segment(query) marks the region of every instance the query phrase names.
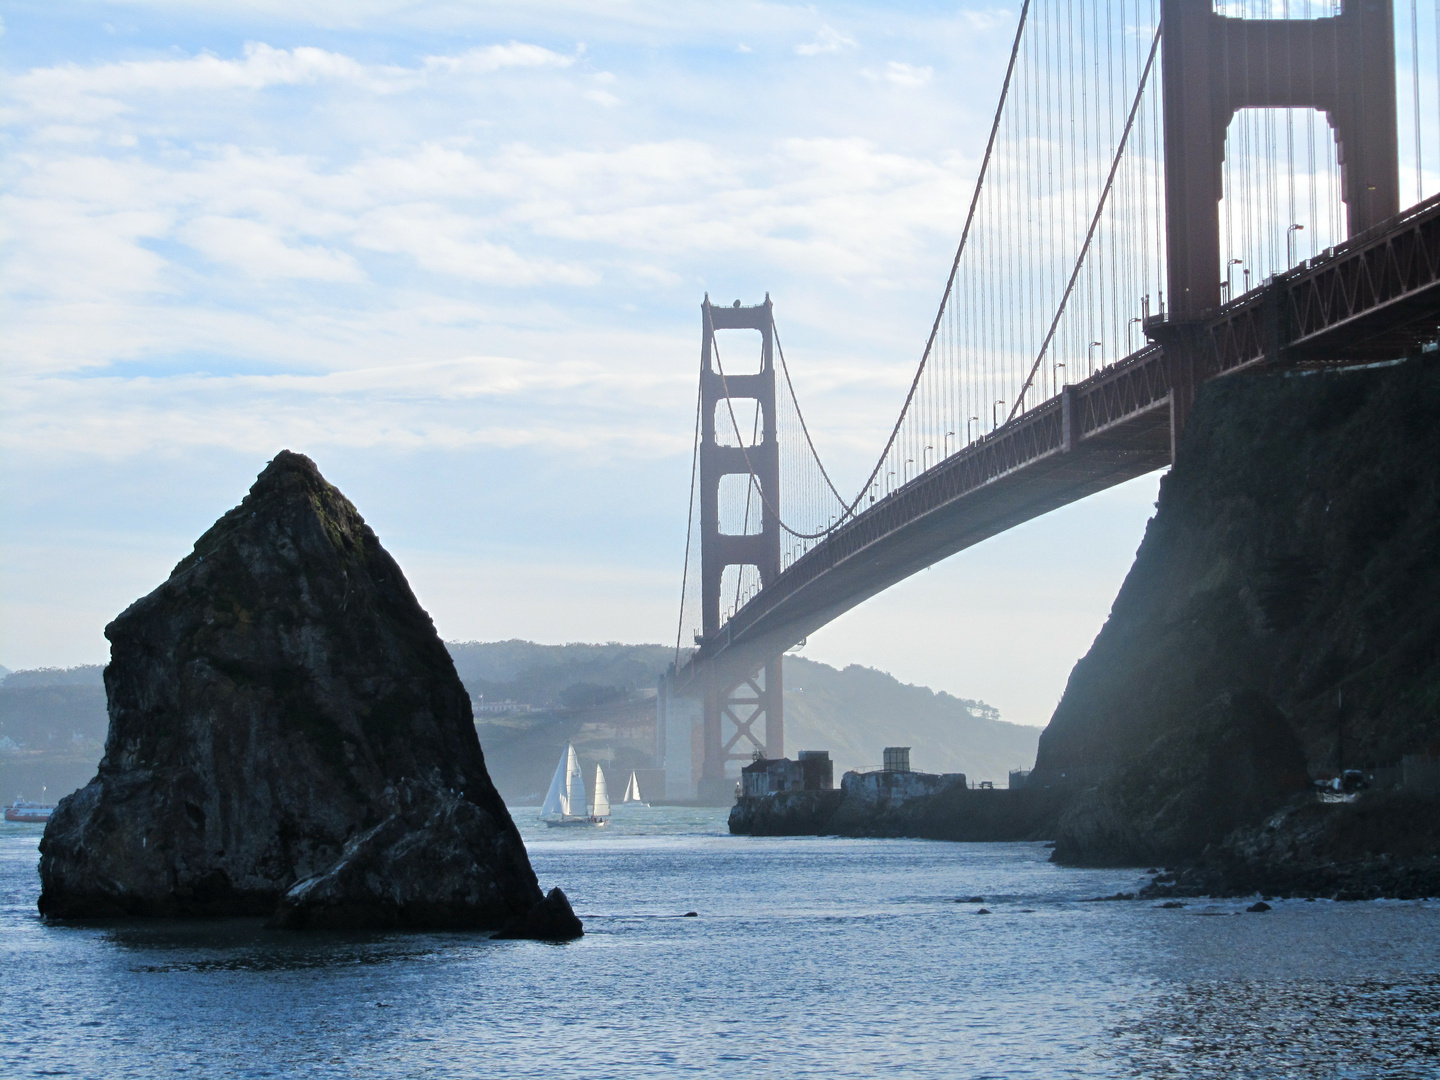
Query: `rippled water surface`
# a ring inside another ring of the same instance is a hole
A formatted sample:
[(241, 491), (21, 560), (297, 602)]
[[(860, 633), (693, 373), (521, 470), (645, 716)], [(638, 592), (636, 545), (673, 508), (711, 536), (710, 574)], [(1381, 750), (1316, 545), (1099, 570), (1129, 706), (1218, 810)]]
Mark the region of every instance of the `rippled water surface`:
[(1042, 845), (958, 845), (912, 841), (729, 838), (722, 812), (654, 808), (622, 812), (607, 830), (536, 829), (532, 810), (516, 811), (543, 886), (563, 885), (588, 931), (577, 943), (491, 942), (480, 934), (286, 935), (249, 921), (47, 927), (35, 915), (38, 826), (0, 826), (0, 1077), (665, 1077), (688, 1074), (739, 1077), (1440, 1077), (1440, 903), (1277, 902), (1269, 914), (1243, 914), (1247, 901), (1199, 902), (1175, 911), (1140, 902), (1086, 902), (1139, 884), (1136, 871), (1073, 871), (1049, 865)]

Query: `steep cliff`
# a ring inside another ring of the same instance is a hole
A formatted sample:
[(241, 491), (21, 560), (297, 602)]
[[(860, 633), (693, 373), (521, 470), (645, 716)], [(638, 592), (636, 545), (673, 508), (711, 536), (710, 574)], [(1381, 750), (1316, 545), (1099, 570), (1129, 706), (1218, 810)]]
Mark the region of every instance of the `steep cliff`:
[[(105, 674), (110, 727), (97, 777), (58, 808), (41, 842), (42, 910), (47, 916), (271, 914), (284, 894), (310, 877), (329, 874), (327, 889), (305, 889), (288, 900), (288, 925), (501, 925), (526, 913), (543, 899), (518, 832), (489, 778), (473, 724), (470, 700), (440, 639), (397, 565), (349, 501), (304, 456), (282, 451), (261, 474), (244, 500), (203, 535), (162, 586), (127, 609), (105, 629), (113, 650)], [(370, 838), (365, 856), (385, 873), (346, 877), (332, 872), (363, 835)]]
[[(1345, 768), (1398, 765), (1405, 754), (1435, 753), (1440, 736), (1440, 371), (1428, 358), (1390, 367), (1319, 374), (1242, 376), (1212, 382), (1203, 389), (1131, 572), (1090, 652), (1077, 665), (1039, 748), (1034, 783), (1068, 788), (1078, 793), (1059, 825), (1057, 859), (1076, 862), (1144, 862), (1190, 858), (1308, 795), (1310, 778)], [(1377, 856), (1387, 845), (1381, 829), (1369, 841)]]

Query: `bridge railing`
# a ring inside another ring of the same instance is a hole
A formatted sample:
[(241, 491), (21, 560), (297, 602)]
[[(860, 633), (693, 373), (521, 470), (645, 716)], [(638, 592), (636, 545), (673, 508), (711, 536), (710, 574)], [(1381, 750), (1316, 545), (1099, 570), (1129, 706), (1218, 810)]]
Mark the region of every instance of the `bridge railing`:
[[(1434, 321), (1426, 321), (1427, 304), (1407, 318), (1403, 309), (1410, 301), (1421, 301), (1440, 284), (1440, 196), (1435, 196), (1292, 270), (1275, 276), (1272, 280), (1226, 307), (1210, 325), (1212, 374), (1224, 374), (1266, 362), (1330, 365), (1395, 357), (1435, 332)], [(1368, 334), (1360, 321), (1384, 322), (1384, 327)]]

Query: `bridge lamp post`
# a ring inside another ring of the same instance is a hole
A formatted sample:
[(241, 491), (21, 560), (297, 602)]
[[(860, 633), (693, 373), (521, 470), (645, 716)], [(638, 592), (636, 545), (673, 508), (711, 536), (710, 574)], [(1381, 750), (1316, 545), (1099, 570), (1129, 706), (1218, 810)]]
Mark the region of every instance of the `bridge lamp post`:
[(948, 448), (948, 442), (950, 438), (954, 436), (955, 432), (951, 431), (945, 433), (945, 444), (944, 456), (947, 460), (950, 455)]
[(1239, 265), (1243, 265), (1243, 260), (1237, 258), (1233, 258), (1227, 261), (1226, 270), (1226, 290), (1229, 297), (1233, 298), (1233, 267)]
[(1067, 368), (1064, 362), (1057, 362), (1052, 367), (1052, 380), (1057, 391), (1061, 388), (1060, 370)]
[(971, 426), (979, 421), (979, 416), (971, 416), (967, 418), (967, 445), (974, 441), (971, 429)]
[(1138, 324), (1143, 325), (1143, 318), (1136, 317), (1129, 320), (1127, 327), (1127, 353), (1133, 354), (1133, 325)]
[(914, 458), (906, 458), (906, 466), (904, 472), (904, 482), (908, 484), (909, 476), (909, 466), (913, 465)]
[(1295, 233), (1304, 230), (1304, 224), (1295, 223), (1290, 225), (1287, 231), (1287, 254), (1288, 258), (1287, 269), (1294, 266), (1296, 261), (1294, 252), (1295, 242)]
[(928, 471), (929, 465), (928, 460), (928, 456), (933, 450), (933, 445), (927, 445), (924, 450), (922, 457), (922, 471)]
[(1092, 341), (1087, 347), (1087, 363), (1088, 373), (1093, 374), (1095, 367), (1092, 354), (1092, 350), (1098, 347), (1103, 348), (1103, 342), (1099, 341)]
[(998, 415), (998, 408), (1004, 406), (1005, 401), (997, 399), (992, 406), (992, 431), (998, 428), (999, 424)]

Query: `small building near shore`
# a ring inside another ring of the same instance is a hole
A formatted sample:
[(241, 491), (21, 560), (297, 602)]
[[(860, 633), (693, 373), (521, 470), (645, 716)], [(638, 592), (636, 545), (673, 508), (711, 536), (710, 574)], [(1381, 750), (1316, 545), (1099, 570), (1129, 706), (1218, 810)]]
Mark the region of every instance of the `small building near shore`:
[(788, 758), (772, 759), (759, 758), (741, 770), (741, 797), (759, 797), (785, 791), (812, 790), (833, 790), (833, 764), (827, 751), (800, 751), (796, 761)]
[(928, 774), (911, 771), (909, 759), (909, 747), (885, 747), (883, 753), (883, 768), (878, 771), (851, 771), (844, 774), (841, 786), (847, 799), (884, 808), (897, 806), (913, 798), (932, 795), (955, 787), (966, 788), (967, 782), (966, 774)]

